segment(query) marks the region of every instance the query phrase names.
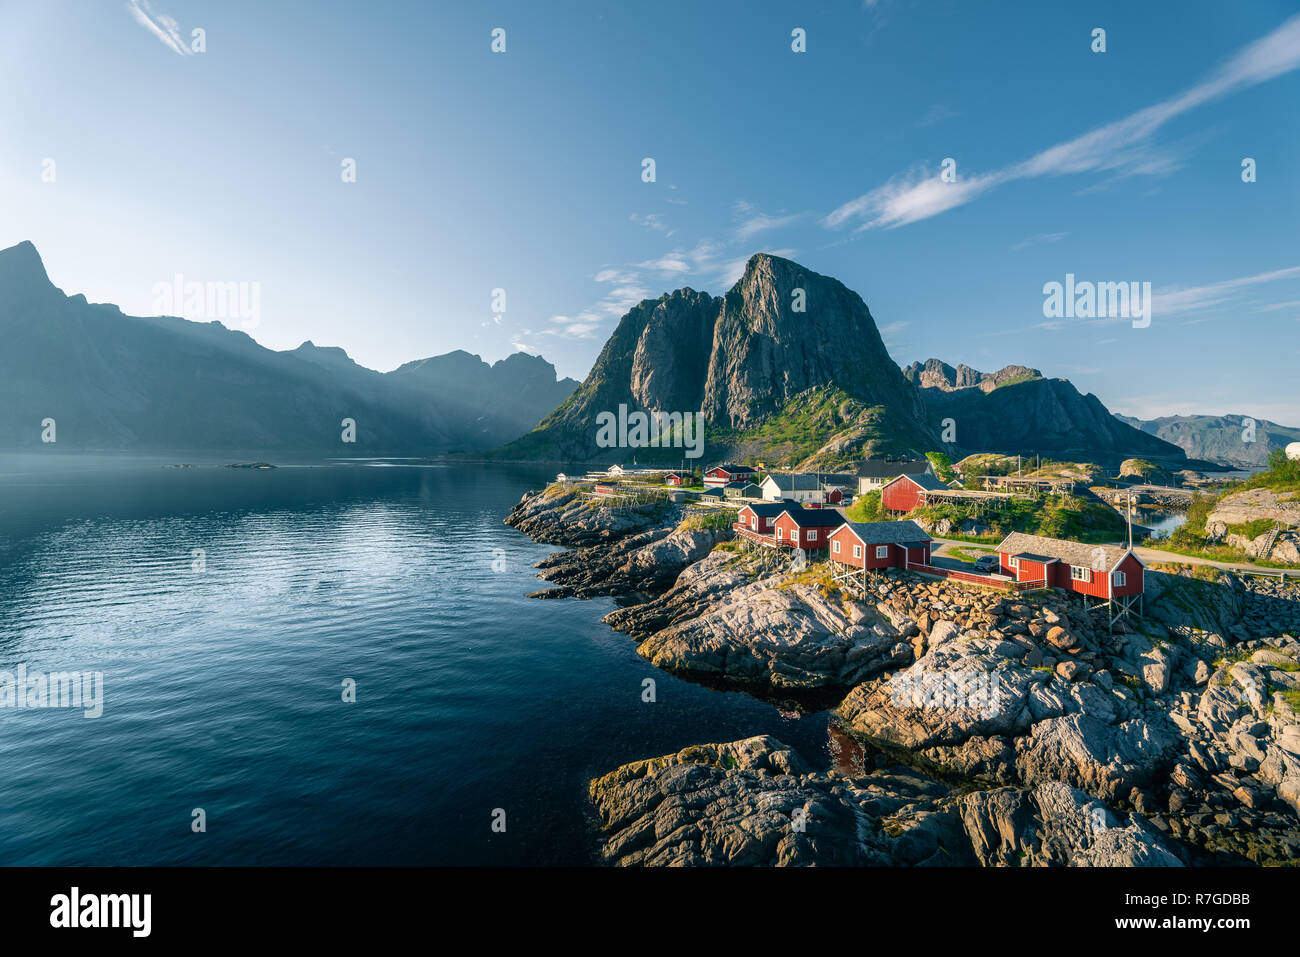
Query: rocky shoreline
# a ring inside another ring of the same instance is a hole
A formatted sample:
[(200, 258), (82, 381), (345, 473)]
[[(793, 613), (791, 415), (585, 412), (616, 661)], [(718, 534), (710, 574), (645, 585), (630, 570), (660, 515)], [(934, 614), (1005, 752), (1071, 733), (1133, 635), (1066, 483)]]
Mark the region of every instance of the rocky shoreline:
[(863, 754), (860, 764), (820, 771), (772, 737), (706, 744), (616, 768), (590, 783), (590, 795), (604, 829), (603, 858), (614, 864), (1296, 864), (1300, 854), (1300, 587), (1185, 567), (1148, 574), (1145, 618), (1113, 628), (1075, 598), (1052, 592), (1018, 596), (895, 572), (875, 578), (864, 594), (846, 594), (818, 563), (797, 571), (757, 560), (726, 543), (730, 532), (701, 529), (677, 508), (608, 509), (590, 498), (554, 488), (526, 495), (505, 521), (535, 538), (570, 548), (541, 562), (541, 576), (555, 584), (537, 597), (612, 595), (623, 604), (604, 620), (636, 641), (638, 653), (658, 667), (694, 680), (731, 685), (763, 698), (831, 705), (832, 729)]

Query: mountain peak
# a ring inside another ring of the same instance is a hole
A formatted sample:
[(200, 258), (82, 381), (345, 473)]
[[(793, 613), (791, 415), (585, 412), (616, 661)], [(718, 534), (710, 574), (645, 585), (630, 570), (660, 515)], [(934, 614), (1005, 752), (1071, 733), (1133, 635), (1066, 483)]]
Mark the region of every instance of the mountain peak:
[(0, 251), (0, 289), (5, 295), (6, 301), (13, 302), (19, 296), (56, 289), (49, 278), (40, 255), (33, 243), (26, 240)]

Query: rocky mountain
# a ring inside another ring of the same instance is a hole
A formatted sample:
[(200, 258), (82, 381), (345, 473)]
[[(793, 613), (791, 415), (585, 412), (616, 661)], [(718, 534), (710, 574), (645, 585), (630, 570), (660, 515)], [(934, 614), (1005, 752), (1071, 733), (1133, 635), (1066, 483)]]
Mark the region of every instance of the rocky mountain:
[[(529, 429), (577, 384), (556, 378), (553, 366), (538, 357), (514, 356), (490, 366), (465, 352), (429, 359), (383, 374), (355, 363), (341, 348), (305, 344), (279, 353), (218, 322), (195, 322), (173, 317), (129, 317), (113, 305), (91, 304), (81, 295), (67, 296), (51, 283), (35, 246), (26, 242), (0, 252), (0, 406), (0, 448), (42, 448), (42, 421), (54, 418), (58, 448), (121, 450), (335, 451), (350, 454), (402, 453), (419, 454), (491, 448)], [(356, 420), (355, 444), (342, 443), (342, 419)]]
[(582, 385), (533, 432), (498, 451), (500, 457), (568, 461), (681, 461), (682, 449), (603, 448), (596, 443), (597, 415), (626, 406), (630, 413), (703, 413), (710, 458), (729, 455), (790, 464), (831, 463), (867, 454), (916, 453), (938, 447), (937, 437), (925, 418), (925, 408), (886, 351), (866, 304), (839, 282), (786, 259), (760, 253), (751, 258), (741, 279), (721, 299), (686, 288), (641, 303), (623, 317)]
[(1113, 416), (1094, 394), (1082, 394), (1066, 379), (1044, 377), (1038, 370), (1015, 365), (987, 374), (961, 364), (955, 368), (934, 358), (922, 363), (914, 362), (903, 371), (907, 379), (919, 388), (931, 421), (953, 420), (956, 448), (962, 452), (1036, 453), (1112, 465), (1131, 457), (1139, 457), (1176, 467), (1186, 467), (1185, 454), (1179, 447), (1131, 426)]
[(1180, 447), (1191, 458), (1204, 459), (1237, 468), (1265, 467), (1270, 453), (1300, 439), (1300, 428), (1286, 427), (1265, 419), (1233, 414), (1217, 416), (1205, 415), (1169, 416), (1146, 420), (1120, 415), (1115, 416), (1127, 424)]

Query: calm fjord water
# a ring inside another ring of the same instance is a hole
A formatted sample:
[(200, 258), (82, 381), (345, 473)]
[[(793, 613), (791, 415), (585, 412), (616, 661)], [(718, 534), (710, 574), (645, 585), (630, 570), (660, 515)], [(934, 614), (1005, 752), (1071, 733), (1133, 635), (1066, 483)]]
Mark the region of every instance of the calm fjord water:
[[(0, 709), (0, 864), (580, 864), (595, 861), (596, 833), (585, 793), (587, 779), (625, 762), (699, 743), (773, 732), (821, 767), (829, 763), (824, 715), (788, 720), (766, 703), (674, 679), (636, 656), (633, 641), (599, 622), (613, 601), (526, 600), (538, 586), (532, 565), (552, 550), (501, 524), (510, 506), (555, 470), (392, 462), (321, 462), (260, 471), (214, 467), (166, 468), (184, 459), (35, 455), (0, 457), (0, 671), (103, 671), (104, 714), (89, 720), (78, 709)], [(640, 700), (645, 677), (657, 680), (658, 702)], [(340, 700), (344, 678), (357, 681), (356, 704)], [(494, 808), (506, 810), (506, 834), (490, 831)], [(202, 807), (208, 832), (191, 832), (191, 811)], [(204, 549), (206, 569), (194, 571), (192, 549)]]

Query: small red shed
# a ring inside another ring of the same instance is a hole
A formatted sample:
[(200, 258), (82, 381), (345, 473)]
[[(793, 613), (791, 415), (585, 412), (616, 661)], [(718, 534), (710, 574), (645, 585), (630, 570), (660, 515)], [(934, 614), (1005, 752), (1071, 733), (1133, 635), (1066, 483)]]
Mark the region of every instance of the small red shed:
[(922, 503), (925, 491), (948, 491), (949, 487), (933, 475), (922, 473), (917, 475), (901, 474), (883, 485), (881, 489), (883, 507), (894, 512), (909, 512)]
[(754, 503), (743, 506), (738, 512), (736, 524), (748, 529), (753, 532), (764, 535), (773, 534), (773, 523), (776, 519), (787, 507), (784, 503)]
[(743, 466), (730, 463), (726, 463), (711, 467), (704, 472), (704, 485), (710, 487), (720, 487), (736, 481), (748, 480), (756, 474), (755, 470), (747, 466)]

